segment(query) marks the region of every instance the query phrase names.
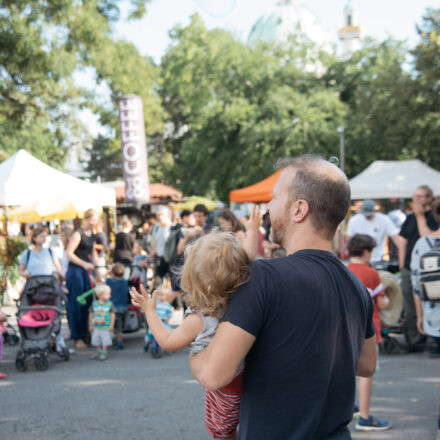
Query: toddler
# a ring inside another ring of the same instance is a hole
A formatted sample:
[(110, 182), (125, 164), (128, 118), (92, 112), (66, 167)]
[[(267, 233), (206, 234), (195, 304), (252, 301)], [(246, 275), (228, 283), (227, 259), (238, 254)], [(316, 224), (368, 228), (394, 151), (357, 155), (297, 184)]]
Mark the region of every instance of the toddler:
[[(225, 312), (231, 295), (248, 279), (250, 259), (244, 248), (232, 232), (212, 232), (199, 238), (185, 248), (185, 262), (181, 271), (181, 285), (188, 308), (184, 322), (171, 333), (162, 322), (156, 312), (156, 291), (151, 299), (143, 287), (140, 294), (132, 288), (131, 293), (133, 303), (144, 310), (150, 328), (159, 345), (166, 351), (177, 351), (190, 344), (191, 352), (197, 353), (206, 348), (216, 331), (220, 319)], [(238, 423), (244, 373), (243, 366), (240, 366), (233, 381), (227, 386), (214, 391), (205, 390), (205, 425), (212, 438), (227, 439), (235, 439)], [(255, 240), (261, 223), (261, 213), (255, 208), (246, 226), (248, 240)]]
[[(172, 308), (169, 302), (170, 290), (162, 286), (157, 289), (156, 312), (157, 315), (162, 321), (167, 328), (167, 329), (171, 331), (171, 326), (170, 328), (169, 321), (172, 316)], [(153, 337), (150, 327), (145, 337), (145, 341), (144, 350), (147, 352), (152, 341)]]
[(124, 277), (125, 267), (122, 263), (118, 262), (112, 265), (109, 275), (104, 282), (111, 288), (111, 300), (115, 308), (115, 331), (116, 341), (115, 348), (120, 349), (124, 349), (123, 336), (123, 330), (128, 307), (128, 281)]
[(107, 357), (107, 347), (112, 345), (112, 334), (115, 323), (115, 307), (110, 299), (111, 295), (111, 290), (109, 286), (104, 284), (98, 284), (95, 289), (95, 294), (97, 298), (92, 303), (89, 310), (89, 330), (91, 334), (91, 344), (97, 348), (97, 352), (90, 358), (104, 361)]

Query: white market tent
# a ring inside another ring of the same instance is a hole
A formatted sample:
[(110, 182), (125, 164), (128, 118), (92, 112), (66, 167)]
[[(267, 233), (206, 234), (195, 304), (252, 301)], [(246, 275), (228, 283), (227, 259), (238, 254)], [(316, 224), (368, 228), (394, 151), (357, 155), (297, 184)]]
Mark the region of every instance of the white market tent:
[(419, 160), (409, 160), (407, 161), (375, 161), (358, 175), (350, 180), (351, 196), (352, 200), (364, 199), (411, 198), (416, 188), (421, 185), (427, 185), (432, 188), (435, 195), (440, 195), (440, 172), (428, 166)]
[(80, 215), (89, 208), (100, 209), (104, 206), (116, 206), (116, 199), (114, 189), (87, 182), (61, 172), (42, 162), (23, 150), (19, 150), (18, 152), (0, 164), (0, 206), (20, 206), (14, 210), (10, 211), (10, 218), (22, 221), (38, 221), (36, 220), (25, 220), (26, 214), (31, 217), (29, 213), (33, 213), (33, 217), (40, 216), (48, 219), (56, 217), (56, 214), (64, 212), (64, 216)]

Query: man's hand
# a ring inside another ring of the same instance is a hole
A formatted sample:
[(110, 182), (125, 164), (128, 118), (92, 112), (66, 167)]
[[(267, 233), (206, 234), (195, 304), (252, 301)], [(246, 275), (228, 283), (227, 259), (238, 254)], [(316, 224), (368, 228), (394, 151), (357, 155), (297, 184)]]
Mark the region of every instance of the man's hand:
[(419, 216), (423, 216), (425, 211), (425, 205), (423, 201), (419, 199), (414, 199), (413, 202), (413, 211), (415, 216), (417, 217)]

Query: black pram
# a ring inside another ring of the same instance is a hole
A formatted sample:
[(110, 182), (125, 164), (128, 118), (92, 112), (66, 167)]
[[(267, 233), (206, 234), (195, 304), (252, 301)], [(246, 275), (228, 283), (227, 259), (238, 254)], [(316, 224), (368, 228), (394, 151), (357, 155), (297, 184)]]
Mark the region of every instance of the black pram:
[[(56, 335), (61, 331), (61, 319), (65, 297), (55, 277), (51, 276), (35, 276), (28, 279), (18, 302), (17, 320), (21, 336), (21, 343), (16, 356), (15, 364), (18, 371), (25, 371), (28, 365), (27, 356), (34, 358), (35, 368), (39, 370), (47, 370), (49, 366), (49, 351), (55, 351), (55, 343)], [(62, 347), (62, 349), (56, 353), (67, 361), (69, 360), (69, 351), (67, 347)]]

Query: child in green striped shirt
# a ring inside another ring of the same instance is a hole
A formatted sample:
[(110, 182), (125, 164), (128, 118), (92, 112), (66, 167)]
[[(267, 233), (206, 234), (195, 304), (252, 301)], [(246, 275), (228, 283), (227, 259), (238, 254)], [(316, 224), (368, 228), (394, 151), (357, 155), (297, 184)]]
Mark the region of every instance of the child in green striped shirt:
[(112, 336), (115, 320), (115, 307), (110, 299), (111, 295), (111, 290), (109, 286), (104, 284), (98, 284), (95, 289), (95, 294), (97, 298), (92, 303), (89, 310), (89, 330), (92, 336), (91, 338), (91, 342), (93, 346), (97, 347), (97, 352), (90, 358), (104, 361), (107, 357), (107, 347), (112, 344)]

